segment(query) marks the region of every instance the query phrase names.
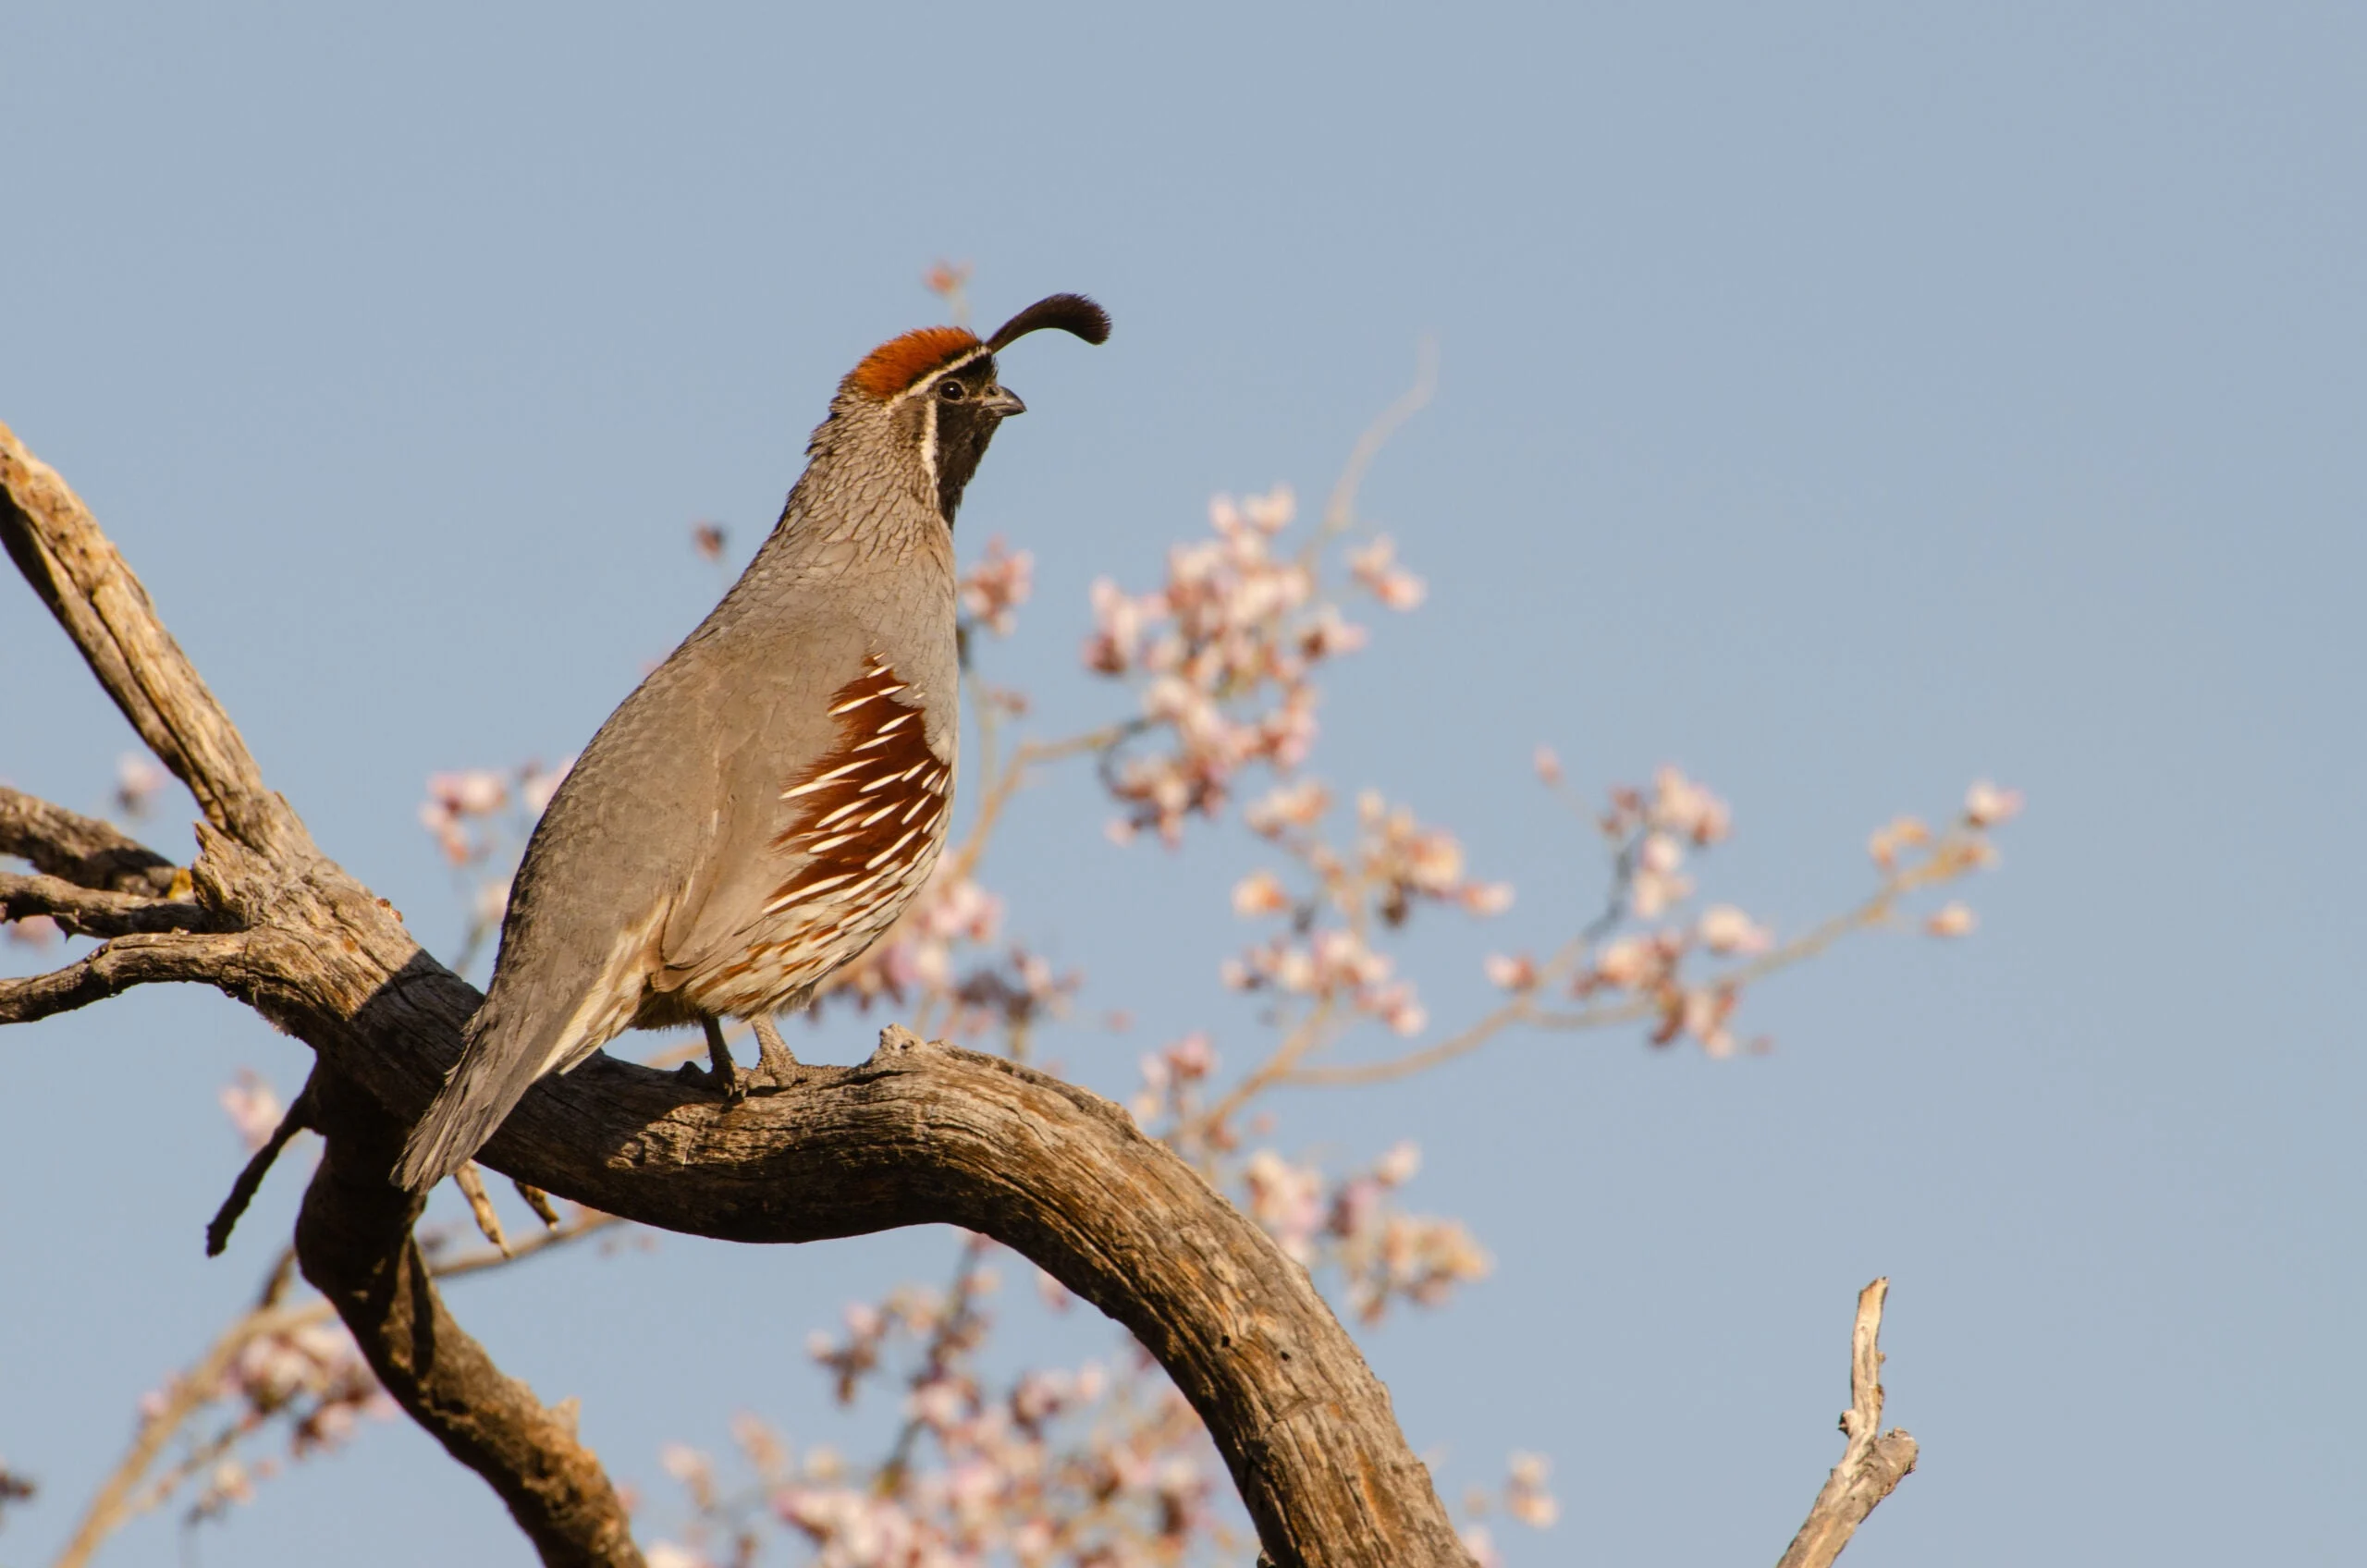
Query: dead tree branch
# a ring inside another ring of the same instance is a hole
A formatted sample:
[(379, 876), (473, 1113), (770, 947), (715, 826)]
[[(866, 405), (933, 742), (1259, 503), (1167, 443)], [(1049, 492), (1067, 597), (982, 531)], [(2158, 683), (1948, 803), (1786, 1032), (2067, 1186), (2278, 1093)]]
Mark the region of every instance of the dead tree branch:
[(297, 1226), (297, 1250), (304, 1276), (337, 1307), (389, 1395), (454, 1456), (491, 1483), (546, 1563), (604, 1568), (643, 1568), (624, 1507), (594, 1453), (580, 1442), (570, 1407), (546, 1408), (526, 1386), (506, 1376), (449, 1314), (410, 1231), (424, 1201), (399, 1191), (387, 1179), (408, 1125), (334, 1072), (319, 1072), (311, 1090), (320, 1120), (337, 1130), (307, 1191)]
[(1779, 1562), (1778, 1568), (1828, 1568), (1847, 1544), (1857, 1527), (1916, 1465), (1916, 1440), (1904, 1430), (1880, 1431), (1884, 1396), (1880, 1381), (1879, 1333), (1889, 1282), (1886, 1277), (1874, 1280), (1859, 1294), (1852, 1333), (1851, 1404), (1839, 1422), (1847, 1440), (1842, 1461), (1833, 1469), (1798, 1533)]
[(5, 786), (0, 786), (0, 855), (29, 860), (40, 873), (88, 888), (160, 898), (172, 892), (177, 868), (164, 856), (137, 842), (103, 820), (88, 817)]
[(89, 888), (55, 876), (0, 873), (0, 921), (16, 921), (33, 915), (47, 916), (70, 934), (102, 937), (205, 929), (210, 922), (205, 912), (196, 905), (141, 895)]
[[(804, 1242), (938, 1221), (1004, 1241), (1127, 1327), (1159, 1361), (1211, 1431), (1277, 1568), (1468, 1563), (1428, 1474), (1399, 1434), (1385, 1390), (1299, 1266), (1181, 1160), (1100, 1097), (1004, 1060), (934, 1046), (893, 1029), (860, 1067), (810, 1069), (794, 1086), (731, 1104), (680, 1078), (604, 1057), (532, 1092), (481, 1157), (493, 1170), (607, 1213), (682, 1232), (747, 1242)], [(316, 850), (288, 804), (266, 790), (245, 745), (155, 616), (147, 594), (62, 481), (0, 428), (0, 538), (81, 650), (102, 684), (206, 812), (190, 876), (198, 903), (223, 935), (119, 936), (77, 966), (0, 993), (0, 1022), (38, 1018), (151, 979), (205, 980), (315, 1049), (314, 1122), (328, 1145), (298, 1229), (303, 1270), (331, 1299), (399, 1403), (500, 1492), (549, 1563), (637, 1562), (605, 1476), (560, 1419), (505, 1377), (441, 1308), (408, 1236), (416, 1208), (387, 1181), (400, 1131), (421, 1113), (459, 1050), (459, 1031), (480, 995), (418, 948), (391, 908)]]

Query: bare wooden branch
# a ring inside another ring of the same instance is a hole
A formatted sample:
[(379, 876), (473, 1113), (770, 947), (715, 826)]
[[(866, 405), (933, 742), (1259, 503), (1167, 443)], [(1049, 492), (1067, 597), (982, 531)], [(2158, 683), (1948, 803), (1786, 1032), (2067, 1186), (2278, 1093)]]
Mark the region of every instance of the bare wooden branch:
[(10, 429), (0, 423), (0, 541), (71, 637), (101, 683), (159, 760), (189, 787), (211, 823), (252, 845), (267, 845), (288, 815), (284, 804), (270, 794), (248, 749), (183, 653), (158, 619), (147, 593), (64, 479), (25, 448)]
[(74, 963), (38, 976), (0, 982), (0, 1024), (26, 1023), (95, 1003), (138, 985), (166, 982), (205, 983), (237, 995), (242, 983), (245, 937), (234, 935), (128, 935), (115, 939)]
[(313, 1108), (310, 1083), (293, 1100), (267, 1139), (241, 1170), (231, 1190), (206, 1229), (206, 1256), (218, 1256), (226, 1250), (229, 1238), (274, 1164), (295, 1133), (311, 1126)]
[(525, 1385), (506, 1376), (448, 1312), (410, 1231), (423, 1203), (387, 1181), (407, 1125), (333, 1072), (315, 1072), (313, 1091), (322, 1123), (335, 1130), (305, 1197), (297, 1226), (297, 1251), (304, 1275), (335, 1305), (389, 1394), (456, 1458), (490, 1482), (547, 1564), (586, 1568), (644, 1568), (622, 1503), (594, 1453), (581, 1443), (569, 1408), (546, 1409)]
[(172, 893), (178, 869), (168, 860), (100, 819), (89, 817), (0, 784), (0, 854), (28, 860), (40, 872), (86, 888), (161, 897)]
[[(1173, 1154), (1102, 1098), (1004, 1060), (934, 1046), (892, 1029), (860, 1067), (806, 1069), (795, 1084), (731, 1103), (680, 1078), (602, 1056), (531, 1093), (480, 1158), (513, 1179), (610, 1214), (687, 1233), (748, 1242), (799, 1242), (944, 1221), (1004, 1241), (1126, 1326), (1159, 1360), (1209, 1427), (1277, 1568), (1465, 1568), (1469, 1562), (1424, 1468), (1399, 1434), (1386, 1392), (1298, 1264)], [(549, 1562), (637, 1562), (605, 1477), (562, 1421), (498, 1371), (442, 1309), (408, 1237), (417, 1207), (387, 1182), (401, 1132), (423, 1111), (450, 1064), (480, 994), (418, 948), (393, 910), (317, 851), (286, 805), (264, 790), (243, 744), (155, 618), (145, 594), (63, 484), (0, 430), (0, 533), (117, 702), (207, 809), (190, 874), (199, 900), (238, 936), (120, 937), (79, 965), (0, 992), (0, 1023), (39, 1017), (153, 978), (210, 980), (316, 1050), (314, 1123), (328, 1144), (299, 1227), (301, 1257), (399, 1403), (500, 1492)]]
[(141, 933), (208, 930), (215, 924), (209, 913), (194, 903), (170, 901), (148, 896), (92, 889), (54, 876), (0, 873), (0, 924), (43, 914), (71, 934), (107, 937)]
[(507, 1259), (514, 1255), (484, 1184), (481, 1171), (473, 1161), (468, 1161), (454, 1173), (454, 1182), (465, 1197), (480, 1233)]
[(1914, 1439), (1903, 1430), (1880, 1431), (1884, 1396), (1880, 1378), (1879, 1334), (1889, 1280), (1878, 1277), (1859, 1292), (1852, 1334), (1851, 1405), (1839, 1423), (1847, 1439), (1841, 1463), (1834, 1467), (1777, 1568), (1825, 1568), (1836, 1559), (1864, 1519), (1915, 1467), (1918, 1449)]

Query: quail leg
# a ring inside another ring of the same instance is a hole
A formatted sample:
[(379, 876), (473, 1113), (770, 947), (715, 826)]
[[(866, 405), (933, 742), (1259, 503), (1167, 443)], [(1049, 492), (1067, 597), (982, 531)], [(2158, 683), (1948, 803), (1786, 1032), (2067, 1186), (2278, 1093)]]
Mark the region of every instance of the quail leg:
[(710, 1052), (710, 1078), (728, 1101), (737, 1102), (745, 1096), (746, 1087), (725, 1042), (719, 1020), (712, 1015), (705, 1015), (701, 1019)]
[(796, 1081), (800, 1064), (782, 1038), (772, 1015), (759, 1012), (751, 1020), (759, 1043), (761, 1061), (749, 1079), (753, 1085), (788, 1088)]

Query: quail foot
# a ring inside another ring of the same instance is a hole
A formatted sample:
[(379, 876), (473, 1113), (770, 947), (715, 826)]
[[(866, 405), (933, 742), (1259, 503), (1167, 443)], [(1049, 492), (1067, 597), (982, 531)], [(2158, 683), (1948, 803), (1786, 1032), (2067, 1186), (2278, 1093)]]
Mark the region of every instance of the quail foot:
[(541, 1076), (570, 1071), (627, 1028), (704, 1027), (718, 1087), (735, 1098), (743, 1087), (720, 1034), (725, 1016), (755, 1021), (768, 1081), (796, 1068), (772, 1021), (886, 931), (929, 876), (946, 836), (958, 734), (957, 588), (950, 530), (964, 490), (1000, 424), (1025, 406), (998, 381), (997, 355), (1020, 336), (1055, 326), (1098, 345), (1109, 335), (1108, 314), (1085, 297), (1060, 293), (1026, 308), (986, 340), (955, 326), (925, 327), (880, 345), (841, 382), (777, 526), (722, 603), (605, 721), (546, 809), (513, 882), (492, 983), (466, 1028), (461, 1058), (409, 1139), (396, 1179), (420, 1191), (465, 1164)]

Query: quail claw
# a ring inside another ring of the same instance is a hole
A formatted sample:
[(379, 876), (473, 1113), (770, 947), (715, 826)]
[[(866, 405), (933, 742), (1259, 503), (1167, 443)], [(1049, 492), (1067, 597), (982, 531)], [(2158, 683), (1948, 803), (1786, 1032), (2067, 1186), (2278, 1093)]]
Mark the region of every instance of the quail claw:
[(711, 1015), (701, 1018), (710, 1053), (709, 1081), (717, 1088), (728, 1103), (737, 1103), (745, 1097), (747, 1087), (745, 1077), (739, 1071), (724, 1040), (719, 1020)]
[(752, 1021), (759, 1044), (761, 1062), (748, 1079), (753, 1086), (781, 1088), (791, 1087), (799, 1077), (800, 1064), (783, 1040), (772, 1017), (767, 1014), (758, 1014)]

